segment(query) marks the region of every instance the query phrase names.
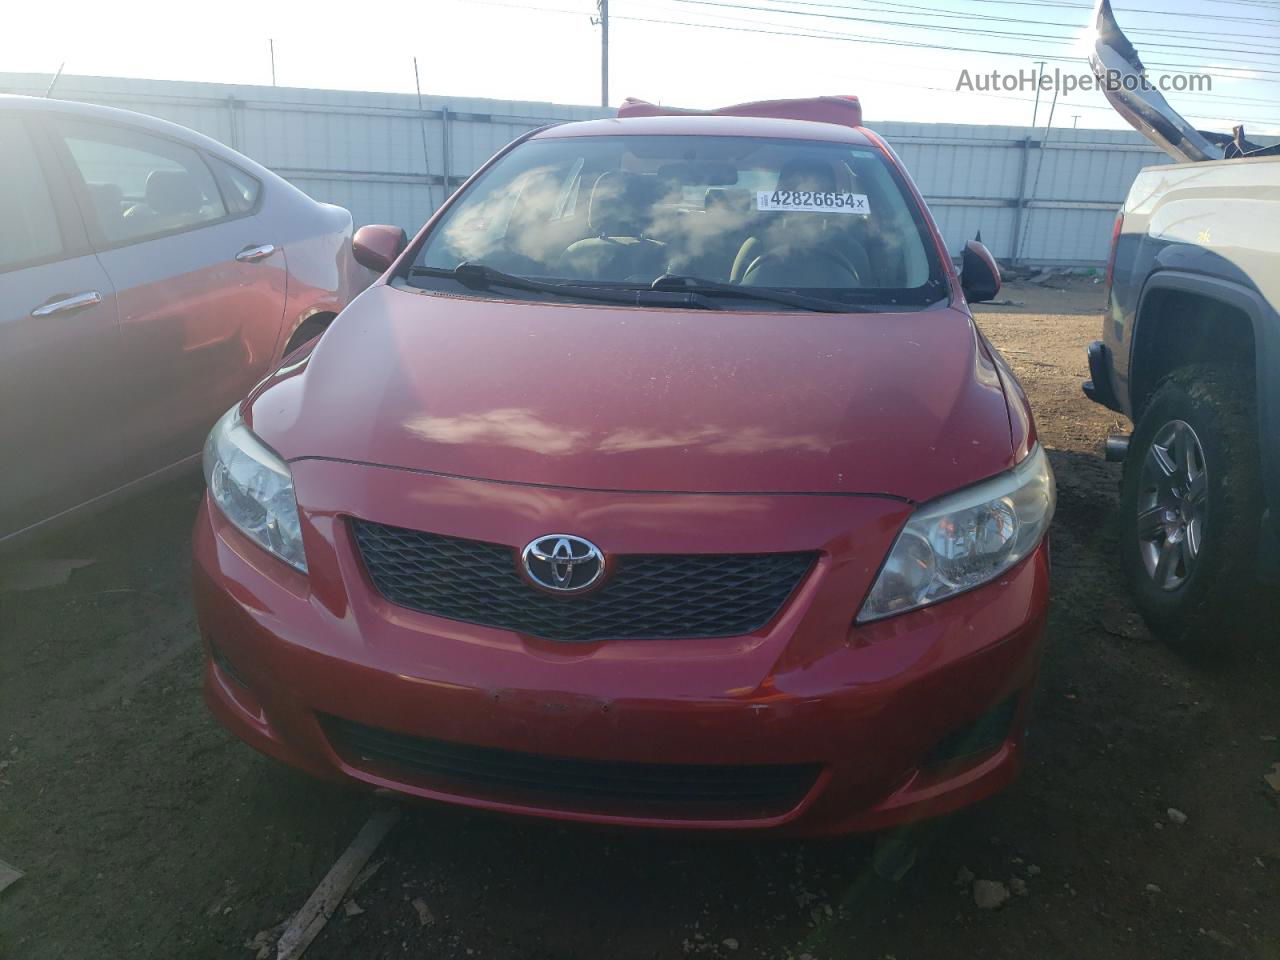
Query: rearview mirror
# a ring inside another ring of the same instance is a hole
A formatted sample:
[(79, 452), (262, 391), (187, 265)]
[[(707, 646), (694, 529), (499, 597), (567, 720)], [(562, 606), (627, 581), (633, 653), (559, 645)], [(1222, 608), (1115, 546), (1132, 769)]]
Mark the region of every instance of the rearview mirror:
[(407, 235), (403, 228), (387, 225), (365, 225), (358, 229), (353, 238), (352, 251), (355, 260), (362, 265), (380, 274), (387, 270), (407, 245)]
[(738, 170), (734, 165), (726, 162), (700, 160), (671, 163), (659, 167), (657, 175), (658, 181), (673, 182), (680, 186), (730, 186), (738, 183)]
[(970, 303), (993, 300), (1001, 288), (1001, 277), (999, 268), (993, 256), (981, 241), (979, 232), (978, 238), (967, 242), (961, 256), (961, 267), (960, 278), (962, 290)]

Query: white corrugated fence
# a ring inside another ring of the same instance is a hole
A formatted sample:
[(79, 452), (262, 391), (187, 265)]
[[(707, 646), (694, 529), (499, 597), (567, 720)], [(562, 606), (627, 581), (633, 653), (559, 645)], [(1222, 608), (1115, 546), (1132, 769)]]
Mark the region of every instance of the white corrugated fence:
[[(348, 207), (357, 223), (394, 223), (414, 232), (451, 190), (495, 151), (523, 131), (557, 120), (578, 120), (614, 115), (603, 108), (534, 102), (424, 96), (420, 107), (415, 95), (63, 75), (54, 89), (57, 97), (129, 109), (177, 122), (220, 140), (277, 172), (317, 199)], [(1099, 264), (1106, 260), (1113, 217), (1139, 168), (1168, 160), (1135, 132), (875, 121), (873, 103), (866, 122), (895, 148), (926, 197), (953, 254), (978, 231), (997, 258), (1040, 264)], [(50, 82), (49, 75), (0, 73), (0, 92), (43, 96)]]

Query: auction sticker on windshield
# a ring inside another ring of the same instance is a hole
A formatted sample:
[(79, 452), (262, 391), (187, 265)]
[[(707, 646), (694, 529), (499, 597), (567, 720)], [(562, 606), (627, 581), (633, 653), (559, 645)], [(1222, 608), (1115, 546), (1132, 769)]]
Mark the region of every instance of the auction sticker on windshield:
[(838, 192), (787, 190), (757, 191), (757, 209), (761, 211), (839, 213), (869, 215), (869, 206), (866, 195)]

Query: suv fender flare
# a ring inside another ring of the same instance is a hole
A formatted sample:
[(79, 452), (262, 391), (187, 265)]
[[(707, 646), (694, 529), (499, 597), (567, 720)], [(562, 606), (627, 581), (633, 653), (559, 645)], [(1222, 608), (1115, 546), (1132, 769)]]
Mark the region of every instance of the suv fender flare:
[[(1257, 291), (1240, 283), (1206, 275), (1176, 270), (1159, 270), (1149, 277), (1140, 295), (1136, 317), (1143, 318), (1148, 297), (1155, 293), (1171, 291), (1194, 294), (1218, 301), (1241, 312), (1249, 319), (1254, 339), (1258, 431), (1264, 495), (1273, 517), (1280, 508), (1280, 313)], [(1144, 337), (1140, 318), (1131, 338), (1129, 364), (1131, 384), (1135, 355), (1139, 342)]]

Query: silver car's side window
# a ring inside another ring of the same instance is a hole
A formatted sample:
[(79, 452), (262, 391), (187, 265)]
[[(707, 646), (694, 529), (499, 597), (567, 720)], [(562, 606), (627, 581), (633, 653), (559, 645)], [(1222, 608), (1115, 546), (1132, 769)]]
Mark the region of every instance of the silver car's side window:
[(91, 209), (103, 238), (109, 244), (129, 242), (193, 227), (228, 216), (211, 171), (194, 149), (175, 142), (125, 129), (93, 124), (72, 123), (63, 128), (64, 140), (72, 160), (83, 180)]
[(218, 175), (223, 187), (223, 195), (230, 213), (234, 215), (250, 212), (256, 206), (261, 190), (261, 182), (241, 169), (215, 156), (209, 156), (209, 161)]
[(21, 120), (14, 117), (0, 117), (0, 242), (0, 270), (11, 269), (25, 264), (43, 262), (57, 258), (62, 251), (62, 243), (53, 202), (33, 145)]

